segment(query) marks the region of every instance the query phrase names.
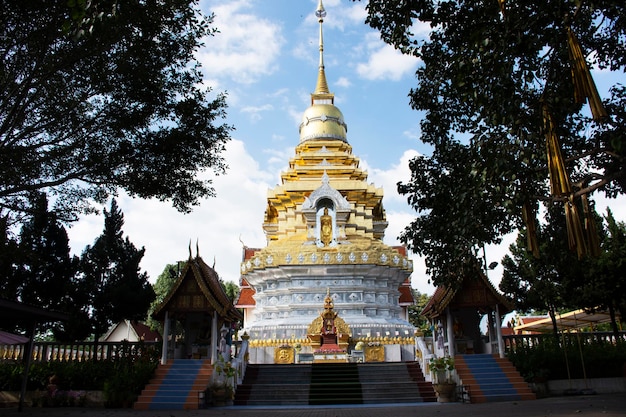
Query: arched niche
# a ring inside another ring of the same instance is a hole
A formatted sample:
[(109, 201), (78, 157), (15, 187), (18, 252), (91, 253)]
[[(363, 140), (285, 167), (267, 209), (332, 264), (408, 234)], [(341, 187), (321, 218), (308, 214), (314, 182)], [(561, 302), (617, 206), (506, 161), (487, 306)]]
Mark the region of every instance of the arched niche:
[(301, 212), (307, 224), (309, 231), (309, 237), (315, 238), (317, 244), (320, 236), (319, 224), (325, 208), (329, 210), (329, 214), (332, 218), (333, 233), (334, 243), (345, 237), (343, 230), (351, 212), (351, 205), (343, 195), (329, 184), (329, 176), (325, 173), (322, 178), (322, 185), (312, 192), (305, 200), (302, 205)]

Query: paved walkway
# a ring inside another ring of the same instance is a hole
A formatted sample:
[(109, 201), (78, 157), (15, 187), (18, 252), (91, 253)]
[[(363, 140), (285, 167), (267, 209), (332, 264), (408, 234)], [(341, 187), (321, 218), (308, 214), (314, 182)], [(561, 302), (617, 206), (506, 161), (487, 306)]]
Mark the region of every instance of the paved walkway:
[(471, 404), (451, 403), (447, 404), (429, 403), (408, 405), (356, 406), (337, 407), (313, 406), (296, 408), (288, 407), (263, 408), (257, 407), (228, 407), (186, 411), (173, 410), (163, 411), (137, 411), (129, 409), (67, 408), (25, 408), (20, 414), (16, 408), (0, 409), (0, 417), (19, 417), (23, 416), (46, 417), (206, 417), (218, 416), (237, 417), (286, 417), (290, 416), (307, 417), (515, 417), (626, 417), (626, 393), (581, 396), (554, 397), (530, 401)]

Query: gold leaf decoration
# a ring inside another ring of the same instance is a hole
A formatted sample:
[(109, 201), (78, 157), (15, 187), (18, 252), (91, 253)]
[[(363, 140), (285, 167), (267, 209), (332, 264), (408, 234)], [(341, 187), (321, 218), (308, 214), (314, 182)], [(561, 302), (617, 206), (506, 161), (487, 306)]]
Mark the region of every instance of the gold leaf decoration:
[(544, 128), (546, 137), (547, 153), (547, 159), (550, 181), (551, 194), (554, 196), (565, 196), (571, 194), (571, 185), (565, 167), (564, 161), (562, 156), (558, 139), (555, 132), (553, 119), (546, 105), (544, 103), (543, 110)]
[(607, 117), (608, 115), (603, 105), (585, 59), (583, 55), (581, 46), (576, 36), (570, 27), (567, 27), (569, 53), (571, 61), (571, 69), (574, 86), (574, 97), (577, 103), (584, 103), (588, 99), (590, 107), (594, 120), (599, 121)]
[(522, 216), (524, 221), (526, 225), (527, 233), (527, 250), (532, 253), (535, 258), (540, 258), (539, 249), (537, 240), (536, 221), (536, 216), (533, 208), (530, 203), (531, 202), (526, 201), (522, 207)]

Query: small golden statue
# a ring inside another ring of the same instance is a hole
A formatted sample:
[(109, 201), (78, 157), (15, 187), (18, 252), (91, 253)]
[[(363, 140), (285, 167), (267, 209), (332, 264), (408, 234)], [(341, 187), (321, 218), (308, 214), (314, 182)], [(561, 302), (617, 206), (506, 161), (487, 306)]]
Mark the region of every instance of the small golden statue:
[(324, 310), (320, 312), (319, 316), (311, 323), (307, 330), (307, 336), (313, 349), (318, 348), (325, 343), (331, 342), (333, 344), (337, 344), (340, 348), (347, 349), (351, 332), (349, 327), (341, 317), (334, 310), (334, 303), (330, 293), (330, 289), (327, 287), (327, 294), (324, 300)]
[(324, 209), (324, 214), (320, 218), (320, 240), (324, 246), (328, 246), (332, 241), (332, 217), (328, 213), (328, 209), (326, 206)]
[(335, 334), (336, 332), (335, 323), (338, 313), (334, 312), (334, 303), (330, 294), (329, 289), (327, 289), (327, 294), (324, 301), (324, 310), (321, 314), (324, 324), (322, 331), (323, 334)]

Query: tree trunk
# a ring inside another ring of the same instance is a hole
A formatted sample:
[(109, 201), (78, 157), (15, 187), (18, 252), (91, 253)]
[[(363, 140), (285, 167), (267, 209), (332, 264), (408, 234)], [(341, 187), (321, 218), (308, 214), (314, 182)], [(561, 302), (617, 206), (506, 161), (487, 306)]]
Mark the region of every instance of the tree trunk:
[(551, 305), (548, 310), (549, 316), (550, 316), (553, 328), (553, 333), (555, 337), (558, 341), (558, 326), (556, 320), (556, 314), (553, 306)]
[(608, 306), (609, 313), (610, 317), (612, 330), (615, 337), (617, 340), (619, 337), (619, 329), (616, 320), (616, 318), (614, 306), (612, 301)]

